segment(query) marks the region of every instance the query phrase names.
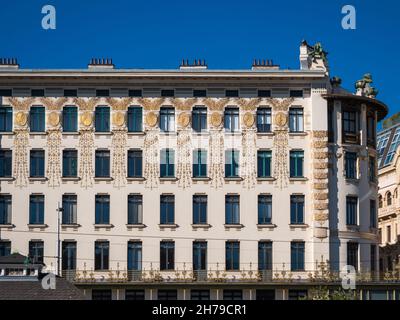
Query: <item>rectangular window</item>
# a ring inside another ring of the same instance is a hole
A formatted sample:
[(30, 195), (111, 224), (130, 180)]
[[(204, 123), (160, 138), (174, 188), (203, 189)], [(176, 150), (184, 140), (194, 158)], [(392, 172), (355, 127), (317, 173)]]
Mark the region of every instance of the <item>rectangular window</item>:
[(271, 108), (261, 107), (257, 109), (257, 131), (260, 133), (271, 132)]
[(238, 97), (239, 95), (239, 91), (237, 90), (226, 90), (225, 95), (227, 97)]
[(160, 224), (174, 224), (175, 222), (174, 215), (175, 203), (175, 199), (174, 195), (161, 195), (160, 198)]
[(92, 300), (99, 301), (107, 301), (112, 300), (112, 290), (110, 289), (92, 289)]
[(11, 254), (11, 242), (9, 241), (0, 240), (0, 257), (7, 256)]
[(287, 300), (303, 300), (307, 298), (308, 294), (307, 290), (303, 290), (293, 289), (291, 290), (289, 290), (289, 299)]
[(290, 151), (290, 177), (295, 178), (299, 178), (303, 177), (304, 173), (303, 172), (304, 156), (304, 152), (302, 151)]
[(161, 97), (174, 97), (174, 90), (172, 89), (165, 89), (161, 90)]
[(304, 260), (305, 252), (305, 243), (301, 241), (293, 241), (295, 242), (291, 242), (291, 271), (303, 271), (305, 268), (304, 263), (305, 265), (305, 258)]
[(42, 106), (35, 106), (31, 107), (29, 116), (30, 122), (30, 132), (45, 132), (45, 108)]
[(377, 218), (376, 205), (376, 201), (374, 200), (370, 200), (370, 227), (372, 228), (376, 228), (377, 226)]
[(95, 177), (99, 177), (102, 178), (106, 177), (110, 177), (110, 151), (108, 150), (96, 150), (95, 155)]
[(160, 244), (160, 270), (174, 270), (175, 252), (175, 243), (172, 241), (161, 241)]
[(304, 209), (305, 203), (304, 196), (302, 195), (291, 195), (290, 198), (290, 203), (291, 207), (290, 212), (290, 223), (293, 224), (304, 224)]
[(109, 268), (109, 242), (107, 241), (96, 241), (95, 244), (95, 270), (108, 270)]
[(270, 241), (260, 241), (258, 244), (258, 270), (272, 270), (272, 242)]
[(29, 257), (30, 259), (33, 264), (37, 264), (44, 263), (44, 243), (43, 241), (39, 241), (35, 240), (33, 241), (29, 241)]
[(223, 294), (223, 300), (243, 300), (242, 294), (242, 290), (238, 289), (224, 289)]
[(258, 224), (271, 224), (272, 220), (272, 196), (270, 195), (265, 195), (262, 194), (258, 195)]
[(303, 97), (303, 90), (290, 90), (290, 97)]
[(107, 106), (97, 106), (95, 110), (95, 131), (98, 132), (109, 132), (110, 130), (110, 108)]
[(367, 116), (367, 135), (368, 143), (374, 145), (376, 141), (376, 132), (375, 117), (372, 113), (371, 115)]
[(290, 108), (289, 111), (289, 128), (290, 132), (303, 132), (304, 130), (303, 110), (303, 108)]
[(9, 150), (0, 149), (0, 177), (11, 177), (12, 175), (12, 152), (13, 151)]
[(271, 97), (271, 90), (258, 90), (258, 97)]
[(132, 301), (146, 300), (145, 299), (145, 292), (144, 290), (136, 289), (126, 289), (125, 292), (125, 300)]
[(206, 97), (207, 93), (207, 90), (193, 90), (193, 97)]
[(6, 225), (11, 224), (12, 204), (12, 196), (10, 195), (0, 195), (0, 225)]
[(257, 176), (260, 178), (264, 178), (271, 177), (271, 165), (272, 151), (261, 150), (257, 152)]
[(391, 242), (391, 227), (390, 225), (386, 227), (386, 242), (389, 243)]
[(357, 132), (357, 124), (358, 126), (357, 119), (357, 112), (353, 111), (343, 111), (343, 130), (345, 133), (356, 134)]
[(31, 92), (31, 96), (34, 97), (44, 97), (44, 89), (32, 89)]
[(225, 198), (225, 224), (239, 224), (240, 222), (240, 204), (239, 195), (226, 195)]
[(77, 224), (77, 195), (73, 194), (64, 194), (62, 197), (62, 206), (63, 210), (62, 215), (62, 224), (67, 224), (65, 225), (73, 224)]
[(348, 196), (346, 198), (346, 224), (349, 225), (357, 225), (358, 217), (358, 212), (357, 208), (358, 204), (358, 197)]
[(5, 106), (1, 106), (0, 109), (0, 132), (12, 132), (13, 127), (13, 123), (12, 120), (13, 112), (12, 107)]
[(370, 268), (371, 272), (375, 272), (376, 270), (376, 245), (371, 245), (370, 248)]
[(35, 150), (35, 149), (30, 151), (30, 177), (34, 177), (35, 178), (40, 177), (44, 177), (45, 173), (45, 151), (43, 150)]
[(193, 195), (193, 224), (206, 224), (207, 222), (207, 195)]
[(345, 152), (345, 174), (347, 179), (356, 179), (357, 177), (357, 153), (353, 152)]
[(128, 132), (142, 132), (142, 122), (143, 124), (142, 117), (142, 107), (132, 106), (128, 108), (127, 116), (127, 120)]
[(353, 266), (357, 271), (358, 269), (358, 243), (354, 242), (348, 242), (347, 245), (347, 265)]
[(127, 256), (128, 262), (128, 270), (131, 270), (138, 271), (142, 270), (142, 242), (138, 241), (129, 241), (128, 244), (128, 258)]
[(240, 270), (240, 242), (236, 241), (227, 241), (226, 244), (226, 271), (235, 271)]
[(207, 151), (203, 149), (195, 149), (193, 152), (193, 177), (199, 178), (200, 177), (207, 177)]
[(235, 177), (239, 177), (239, 150), (230, 149), (225, 151), (225, 177), (230, 178)]
[(207, 242), (205, 241), (194, 241), (193, 244), (193, 270), (199, 271), (200, 270), (207, 270)]
[(75, 89), (65, 89), (64, 92), (64, 96), (67, 97), (77, 97), (77, 90)]
[(63, 132), (77, 132), (78, 130), (78, 108), (75, 106), (65, 106), (63, 109), (62, 118)]
[(62, 270), (76, 270), (76, 257), (77, 243), (74, 241), (63, 241), (62, 244)]
[(166, 149), (162, 149), (160, 153), (160, 161), (161, 159), (160, 168), (160, 176), (163, 177), (174, 177), (175, 173), (174, 168), (175, 158), (174, 156), (175, 154), (173, 149), (168, 148)]
[(30, 195), (29, 219), (29, 224), (40, 224), (40, 225), (44, 224), (44, 199), (45, 199), (44, 195)]
[(141, 97), (142, 95), (142, 90), (138, 89), (134, 89), (132, 90), (128, 90), (128, 96), (131, 97)]
[(95, 198), (95, 224), (109, 224), (110, 222), (110, 196), (108, 195), (96, 195)]
[(132, 194), (128, 195), (128, 224), (142, 224), (143, 222), (143, 202), (142, 195), (135, 194)]
[(140, 150), (129, 150), (128, 153), (128, 177), (139, 178), (137, 177), (142, 177), (142, 168), (143, 164), (142, 151)]
[(70, 150), (67, 149), (63, 150), (63, 177), (77, 177), (78, 156), (78, 154), (77, 150)]
[(372, 182), (376, 182), (376, 162), (375, 157), (369, 157), (369, 181)]
[(239, 131), (239, 108), (234, 108), (230, 107), (225, 109), (224, 116), (224, 127), (227, 132), (235, 132)]
[(257, 289), (256, 292), (256, 300), (275, 300), (275, 290), (273, 289)]
[(210, 300), (210, 291), (205, 289), (201, 290), (191, 290), (191, 300)]
[(192, 127), (195, 132), (201, 132), (207, 130), (207, 108), (205, 107), (194, 107), (192, 113)]
[(159, 289), (158, 292), (158, 300), (163, 300), (161, 301), (170, 300), (177, 300), (177, 290), (169, 289), (162, 289), (164, 290)]
[(164, 132), (171, 132), (175, 131), (175, 109), (170, 107), (163, 107), (161, 108), (160, 109), (160, 120), (159, 127), (160, 125), (160, 130)]
[(109, 97), (110, 94), (108, 89), (97, 89), (96, 92), (96, 97)]

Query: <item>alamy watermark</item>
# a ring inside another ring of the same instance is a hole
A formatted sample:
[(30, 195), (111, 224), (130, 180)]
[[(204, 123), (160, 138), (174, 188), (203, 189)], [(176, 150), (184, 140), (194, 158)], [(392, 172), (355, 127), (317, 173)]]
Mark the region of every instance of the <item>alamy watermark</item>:
[(343, 29), (346, 30), (355, 30), (356, 28), (356, 10), (354, 6), (350, 5), (346, 5), (342, 7), (342, 9), (341, 13), (345, 15), (342, 19), (341, 24)]
[(45, 30), (55, 30), (56, 28), (56, 8), (52, 5), (46, 5), (42, 7), (41, 13), (44, 14), (44, 15), (41, 22), (42, 28)]

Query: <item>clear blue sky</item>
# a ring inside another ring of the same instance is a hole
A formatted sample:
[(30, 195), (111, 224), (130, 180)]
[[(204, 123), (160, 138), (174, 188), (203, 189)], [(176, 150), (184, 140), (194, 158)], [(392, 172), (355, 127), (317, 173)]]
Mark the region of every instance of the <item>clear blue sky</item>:
[[(373, 74), (374, 84), (380, 91), (378, 98), (388, 104), (391, 114), (400, 110), (400, 92), (398, 85), (400, 66), (400, 3), (393, 0), (350, 0), (346, 1), (298, 0), (269, 1), (265, 0), (213, 0), (183, 1), (147, 0), (143, 1), (125, 0), (17, 0), (2, 2), (0, 8), (0, 57), (17, 57), (22, 68), (85, 68), (91, 57), (111, 57), (118, 68), (176, 68), (182, 58), (199, 58), (206, 59), (210, 68), (224, 69), (229, 68), (250, 68), (253, 58), (272, 59), (283, 68), (298, 68), (299, 42), (305, 38), (310, 44), (320, 40), (328, 53), (332, 76), (337, 75), (341, 77), (345, 88), (353, 90), (355, 81), (368, 71)], [(47, 4), (55, 5), (57, 12), (57, 30), (46, 30), (41, 29), (41, 7)], [(341, 7), (346, 4), (354, 5), (357, 13), (357, 30), (343, 30), (341, 26)]]

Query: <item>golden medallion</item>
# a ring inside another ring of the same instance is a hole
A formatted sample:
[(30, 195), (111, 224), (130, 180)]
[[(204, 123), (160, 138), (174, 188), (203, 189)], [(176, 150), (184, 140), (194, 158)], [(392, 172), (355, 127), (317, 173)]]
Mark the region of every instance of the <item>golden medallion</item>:
[(255, 121), (253, 114), (250, 112), (246, 112), (243, 116), (243, 121), (246, 127), (248, 128), (252, 127)]
[(275, 116), (275, 123), (276, 125), (281, 127), (285, 125), (286, 125), (287, 121), (287, 116), (282, 112), (278, 112)]
[(92, 112), (87, 111), (82, 114), (81, 114), (80, 118), (81, 124), (82, 124), (87, 127), (91, 125), (92, 123), (93, 117)]
[(180, 113), (178, 117), (178, 122), (179, 126), (182, 126), (180, 127), (186, 128), (190, 123), (190, 118), (189, 114), (185, 113)]
[(17, 125), (21, 126), (25, 126), (27, 122), (27, 117), (26, 113), (22, 112), (18, 112), (15, 116), (15, 121)]
[(158, 119), (157, 115), (153, 112), (149, 112), (148, 114), (147, 112), (146, 119), (146, 123), (149, 127), (153, 127), (157, 124), (158, 120)]
[(113, 123), (115, 126), (119, 126), (119, 127), (123, 125), (124, 125), (125, 121), (125, 117), (123, 113), (121, 112), (115, 112), (113, 115)]
[(213, 112), (211, 115), (210, 121), (212, 125), (212, 126), (217, 127), (219, 127), (221, 125), (222, 121), (222, 115), (218, 112)]
[(56, 112), (51, 112), (48, 116), (48, 121), (50, 125), (54, 127), (57, 126), (60, 122), (60, 117), (58, 113)]

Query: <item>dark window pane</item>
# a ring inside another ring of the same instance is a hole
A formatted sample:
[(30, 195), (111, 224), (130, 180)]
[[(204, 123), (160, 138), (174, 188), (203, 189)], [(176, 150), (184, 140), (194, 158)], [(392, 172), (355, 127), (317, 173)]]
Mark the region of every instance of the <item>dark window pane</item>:
[(13, 119), (12, 121), (13, 116), (13, 112), (12, 107), (8, 107), (2, 106), (0, 108), (0, 132), (12, 132), (13, 126)]
[(95, 223), (98, 224), (109, 224), (110, 222), (110, 196), (108, 195), (96, 195), (95, 200)]
[(78, 128), (78, 108), (74, 106), (67, 106), (63, 108), (63, 132), (77, 132)]
[(78, 161), (77, 156), (78, 158), (78, 154), (77, 150), (63, 150), (63, 177), (77, 177), (77, 173)]
[(62, 215), (62, 224), (76, 224), (77, 222), (77, 195), (71, 194), (64, 194), (62, 198), (62, 206), (63, 210)]
[(44, 195), (30, 195), (30, 201), (29, 214), (30, 212), (29, 219), (29, 224), (44, 224)]
[(96, 150), (95, 157), (95, 177), (110, 177), (110, 151), (106, 150)]
[(141, 224), (142, 222), (143, 206), (142, 199), (142, 195), (128, 195), (128, 224)]
[(143, 160), (142, 157), (142, 151), (140, 150), (129, 150), (128, 153), (128, 177), (142, 177), (142, 165)]
[(95, 244), (95, 270), (108, 270), (109, 268), (109, 242), (107, 241), (96, 241)]
[(110, 130), (110, 108), (106, 106), (97, 106), (95, 110), (95, 131), (98, 132), (109, 132)]
[(160, 198), (160, 224), (173, 224), (175, 223), (174, 214), (175, 200), (174, 195), (161, 195)]
[(10, 150), (1, 150), (0, 148), (0, 177), (11, 177), (12, 175), (12, 151)]
[(32, 106), (30, 110), (30, 116), (29, 114), (30, 124), (30, 131), (33, 132), (44, 132), (45, 130), (45, 108), (42, 106)]
[(173, 270), (174, 268), (175, 254), (175, 245), (173, 241), (161, 241), (160, 244), (160, 270)]
[(226, 216), (225, 223), (228, 224), (239, 224), (240, 222), (240, 204), (239, 195), (226, 195), (225, 200), (225, 218)]
[(141, 132), (142, 130), (142, 108), (140, 107), (129, 107), (128, 109), (127, 116), (128, 132)]

